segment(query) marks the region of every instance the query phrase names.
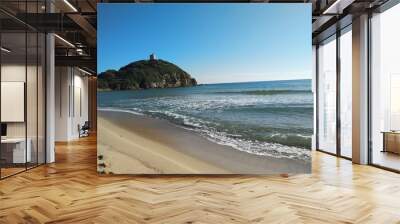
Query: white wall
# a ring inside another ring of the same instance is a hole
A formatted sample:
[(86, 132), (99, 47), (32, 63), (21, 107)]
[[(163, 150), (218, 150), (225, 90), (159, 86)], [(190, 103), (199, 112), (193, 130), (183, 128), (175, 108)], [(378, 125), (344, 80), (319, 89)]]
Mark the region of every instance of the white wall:
[[(84, 74), (80, 72), (81, 71), (74, 69), (74, 74), (75, 72), (73, 85), (74, 85), (74, 93), (73, 91), (74, 96), (70, 96), (74, 98), (74, 108), (72, 108), (72, 112), (73, 118), (71, 121), (72, 131), (72, 136), (77, 137), (79, 137), (79, 134), (77, 126), (79, 125), (83, 125), (87, 120), (88, 122), (88, 78), (85, 76), (81, 76)], [(78, 75), (76, 72), (79, 72)]]
[(25, 68), (26, 70), (25, 64), (3, 64), (1, 67), (1, 68), (2, 81), (20, 81), (25, 82), (25, 74), (26, 76)]
[[(25, 64), (2, 64), (1, 69), (1, 81), (12, 81), (25, 82), (26, 69)], [(25, 122), (8, 122), (7, 125), (7, 136), (10, 137), (25, 137)], [(6, 110), (6, 108), (1, 108), (1, 110)]]
[[(28, 138), (31, 130), (35, 130), (35, 136), (36, 134), (36, 119), (37, 121), (36, 108), (38, 106), (40, 107), (44, 105), (37, 105), (36, 80), (31, 77), (33, 73), (36, 78), (36, 66), (25, 66), (25, 64), (3, 64), (1, 67), (1, 82), (22, 82), (26, 83), (26, 72), (28, 72), (28, 76), (27, 101), (27, 115), (28, 125)], [(25, 137), (25, 122), (7, 122), (7, 132), (10, 137)], [(2, 108), (2, 110), (6, 110), (8, 108)]]
[(55, 141), (67, 141), (68, 139), (69, 127), (68, 123), (69, 111), (69, 105), (68, 101), (69, 101), (68, 90), (70, 83), (69, 69), (66, 67), (56, 67), (55, 70), (55, 114), (54, 112), (55, 118)]
[[(24, 114), (25, 108), (24, 102), (25, 103), (25, 82), (7, 82), (1, 81), (1, 108), (5, 108), (1, 110), (1, 122), (25, 122)], [(36, 109), (36, 104), (35, 107)]]
[(70, 67), (56, 67), (56, 79), (55, 86), (56, 84), (55, 99), (55, 121), (56, 125), (55, 138), (56, 141), (67, 141), (79, 138), (78, 125), (83, 125), (88, 119), (88, 78), (81, 72), (78, 69)]

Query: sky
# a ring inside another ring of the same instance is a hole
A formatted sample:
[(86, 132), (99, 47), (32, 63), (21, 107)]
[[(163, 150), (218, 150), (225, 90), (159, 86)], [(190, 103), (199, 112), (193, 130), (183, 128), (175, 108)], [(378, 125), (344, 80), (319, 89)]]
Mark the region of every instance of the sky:
[(254, 3), (198, 4), (148, 4), (111, 4), (103, 3), (98, 5), (98, 71), (102, 72), (109, 69), (118, 69), (126, 64), (139, 60), (147, 59), (152, 52), (160, 59), (172, 62), (193, 76), (200, 83), (220, 83), (258, 81), (300, 79), (311, 78), (312, 70), (311, 4), (258, 4)]

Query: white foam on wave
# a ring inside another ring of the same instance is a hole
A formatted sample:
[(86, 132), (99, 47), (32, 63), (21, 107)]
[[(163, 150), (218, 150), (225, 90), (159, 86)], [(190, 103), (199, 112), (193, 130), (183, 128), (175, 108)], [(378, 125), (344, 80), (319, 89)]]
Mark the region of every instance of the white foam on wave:
[(228, 96), (220, 95), (209, 97), (211, 96), (204, 94), (206, 95), (194, 95), (182, 97), (168, 96), (150, 98), (140, 99), (132, 99), (120, 100), (119, 102), (121, 106), (128, 105), (147, 108), (150, 106), (152, 109), (161, 108), (167, 108), (179, 111), (205, 111), (212, 110), (216, 112), (232, 108), (243, 107), (250, 107), (262, 105), (268, 105), (283, 104), (287, 106), (291, 106), (300, 104), (305, 105), (312, 105), (312, 98), (303, 98), (305, 97), (295, 95), (290, 97), (274, 96), (263, 97), (257, 96), (246, 95), (238, 97), (239, 96)]
[(182, 124), (186, 126), (197, 128), (203, 128), (206, 126), (204, 125), (210, 122), (203, 121), (203, 120), (188, 116), (177, 113), (170, 111), (151, 110), (149, 112), (152, 114), (162, 114), (166, 116), (171, 118), (173, 120), (178, 120), (182, 121)]
[(99, 108), (96, 110), (101, 111), (117, 112), (123, 112), (132, 114), (137, 115), (145, 115), (142, 113), (137, 111), (122, 109), (107, 107), (102, 107), (104, 108)]
[(196, 132), (210, 141), (222, 145), (229, 146), (237, 150), (242, 151), (253, 154), (278, 158), (286, 158), (310, 161), (311, 157), (311, 153), (310, 150), (302, 148), (292, 146), (288, 146), (277, 143), (273, 143), (256, 141), (252, 141), (240, 139), (241, 135), (230, 134), (225, 132), (221, 132), (214, 130), (207, 125), (208, 122), (199, 119), (176, 113), (168, 111), (152, 111), (157, 113), (161, 113), (174, 119), (181, 119), (186, 126), (179, 126), (182, 128)]
[(241, 139), (232, 138), (224, 133), (220, 132), (213, 131), (207, 130), (203, 130), (201, 134), (209, 140), (218, 144), (229, 146), (234, 148), (237, 150), (242, 151), (253, 154), (278, 158), (286, 158), (302, 160), (306, 161), (310, 161), (311, 157), (311, 152), (307, 149), (296, 147), (283, 145), (278, 143), (273, 143), (256, 141), (252, 141)]
[(313, 137), (309, 135), (296, 134), (296, 136), (304, 138), (310, 139)]

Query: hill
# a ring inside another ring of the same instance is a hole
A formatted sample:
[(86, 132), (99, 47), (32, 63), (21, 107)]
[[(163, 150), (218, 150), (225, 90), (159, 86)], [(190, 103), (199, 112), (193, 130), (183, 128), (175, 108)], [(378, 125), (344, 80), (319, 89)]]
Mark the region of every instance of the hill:
[(98, 77), (98, 90), (131, 90), (138, 89), (161, 88), (184, 87), (194, 86), (197, 85), (197, 81), (189, 74), (174, 64), (164, 60), (150, 58), (150, 60), (142, 60), (131, 63), (117, 70), (108, 70), (99, 74)]

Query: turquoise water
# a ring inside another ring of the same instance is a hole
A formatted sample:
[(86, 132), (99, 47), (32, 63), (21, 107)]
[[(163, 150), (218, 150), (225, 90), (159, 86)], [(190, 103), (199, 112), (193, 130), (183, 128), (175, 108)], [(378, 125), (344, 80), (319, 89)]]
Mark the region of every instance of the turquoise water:
[(98, 92), (98, 99), (99, 110), (121, 110), (167, 120), (181, 127), (192, 130), (210, 140), (219, 144), (228, 145), (238, 150), (256, 154), (278, 157), (286, 157), (306, 160), (310, 159), (311, 136), (313, 129), (313, 96), (311, 92), (311, 80), (291, 80), (287, 81), (274, 81), (218, 84), (210, 84), (184, 88), (155, 89), (128, 91)]

